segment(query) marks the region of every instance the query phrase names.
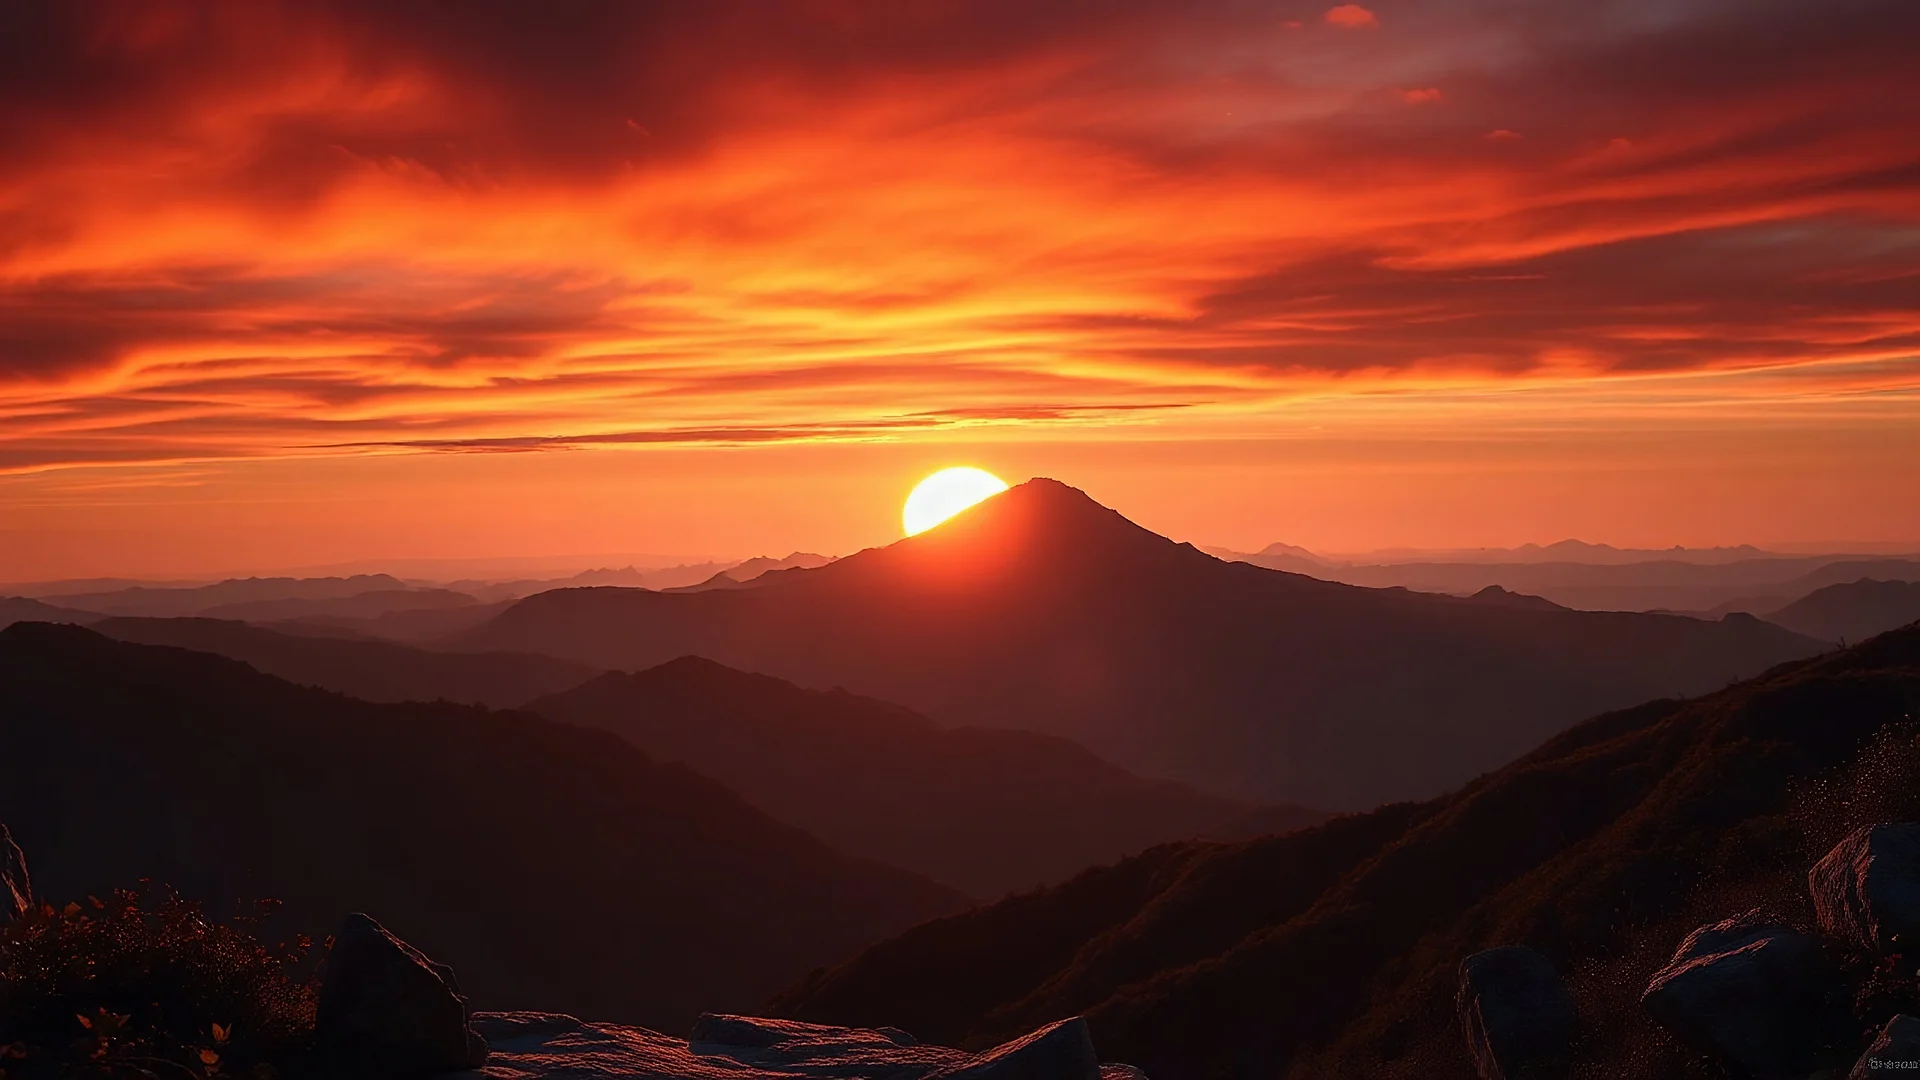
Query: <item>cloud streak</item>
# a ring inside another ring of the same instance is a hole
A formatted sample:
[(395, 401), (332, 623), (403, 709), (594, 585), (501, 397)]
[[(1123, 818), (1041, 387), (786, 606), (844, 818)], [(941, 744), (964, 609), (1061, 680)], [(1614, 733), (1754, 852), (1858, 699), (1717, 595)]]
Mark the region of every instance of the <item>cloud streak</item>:
[[(1401, 8), (1145, 3), (715, 3), (472, 4), (455, 20), (433, 3), (16, 5), (0, 35), (0, 468), (347, 453), (890, 438), (961, 424), (1256, 430), (1304, 397), (1544, 379), (1599, 389), (1610, 380), (1782, 369), (1821, 373), (1870, 363), (1894, 388), (1920, 386), (1920, 145), (1920, 78), (1902, 48), (1920, 34), (1920, 8), (1890, 0), (1808, 5), (1481, 2)], [(1733, 379), (1714, 408), (1737, 414), (1749, 404)]]

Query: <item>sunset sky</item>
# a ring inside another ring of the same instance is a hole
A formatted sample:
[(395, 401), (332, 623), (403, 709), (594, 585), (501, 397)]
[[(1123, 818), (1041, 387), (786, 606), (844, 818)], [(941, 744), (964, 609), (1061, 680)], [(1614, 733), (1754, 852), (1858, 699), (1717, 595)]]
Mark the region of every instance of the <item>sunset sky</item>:
[(1324, 550), (1549, 542), (1571, 536), (1626, 545), (1920, 543), (1920, 5), (1908, 0), (1434, 0), (1331, 6), (1276, 0), (793, 0), (584, 3), (139, 3), (0, 6), (0, 579), (252, 571), (369, 559), (643, 552), (693, 556), (853, 550), (898, 536), (900, 500), (919, 476), (954, 463), (1062, 479), (1176, 539), (1254, 549), (1276, 539)]

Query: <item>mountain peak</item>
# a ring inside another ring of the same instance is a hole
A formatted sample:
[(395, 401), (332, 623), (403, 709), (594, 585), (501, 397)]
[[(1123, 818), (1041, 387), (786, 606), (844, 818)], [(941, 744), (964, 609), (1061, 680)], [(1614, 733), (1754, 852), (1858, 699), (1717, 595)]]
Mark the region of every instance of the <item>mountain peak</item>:
[(1198, 552), (1143, 528), (1072, 485), (1039, 476), (990, 497), (933, 528), (872, 552), (837, 563), (850, 573), (865, 563), (965, 565), (978, 568), (1023, 566), (1053, 575), (1090, 567), (1109, 567), (1117, 561), (1175, 557), (1184, 551), (1198, 556)]

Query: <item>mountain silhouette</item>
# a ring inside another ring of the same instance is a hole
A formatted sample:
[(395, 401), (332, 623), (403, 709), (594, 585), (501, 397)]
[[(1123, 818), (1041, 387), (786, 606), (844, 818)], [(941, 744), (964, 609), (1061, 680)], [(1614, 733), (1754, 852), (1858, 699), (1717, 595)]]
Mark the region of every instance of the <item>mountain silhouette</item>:
[(265, 601), (342, 599), (364, 593), (404, 590), (404, 583), (386, 574), (359, 575), (347, 577), (301, 578), (284, 577), (229, 579), (207, 585), (184, 587), (135, 586), (113, 590), (41, 596), (43, 600), (61, 606), (111, 615), (150, 617), (176, 617), (197, 615), (219, 606)]
[(96, 613), (60, 607), (34, 599), (22, 597), (0, 597), (0, 628), (19, 622), (33, 621), (38, 622), (85, 623), (99, 620), (101, 616)]
[(365, 910), (459, 974), (461, 986), (482, 1008), (546, 1008), (681, 1031), (702, 1010), (746, 1008), (815, 966), (840, 960), (863, 944), (961, 905), (959, 894), (908, 872), (845, 855), (750, 806), (716, 781), (653, 759), (614, 736), (522, 714), (443, 704), (375, 705), (285, 682), (212, 654), (118, 642), (81, 628), (23, 622), (0, 632), (0, 816), (31, 860), (36, 891), (55, 900), (81, 899), (147, 878), (216, 904), (270, 896), (286, 902), (282, 929), (327, 934), (346, 912)]
[(1544, 598), (1510, 591), (1497, 585), (1489, 585), (1467, 598), (1472, 602), (1495, 606), (1533, 610), (1569, 610)]
[[(1657, 701), (1580, 723), (1523, 758), (1438, 800), (1391, 805), (1283, 836), (1236, 844), (1169, 844), (1047, 889), (927, 923), (792, 988), (772, 1004), (779, 1014), (816, 1022), (901, 1026), (930, 1041), (985, 1046), (1040, 1019), (1084, 1013), (1100, 1046), (1162, 1080), (1242, 1076), (1467, 1080), (1477, 1075), (1455, 1013), (1456, 969), (1462, 958), (1487, 947), (1531, 945), (1567, 975), (1586, 1029), (1576, 1076), (1706, 1076), (1639, 1006), (1649, 980), (1693, 929), (1760, 906), (1797, 925), (1812, 925), (1807, 868), (1852, 828), (1878, 821), (1920, 821), (1920, 627), (1909, 627), (1848, 650), (1790, 664), (1692, 701)], [(1914, 1004), (1883, 981), (1882, 997), (1858, 1002), (1863, 1033)]]
[(1393, 590), (1367, 590), (1220, 560), (1147, 531), (1067, 485), (1038, 478), (987, 500), (933, 530), (814, 569), (780, 571), (745, 589), (669, 594), (617, 589), (558, 590), (526, 598), (446, 647), (543, 653), (631, 671), (690, 653), (812, 687), (839, 687), (908, 706), (946, 724), (1024, 728), (1065, 737), (1138, 774), (1184, 780), (1233, 798), (1345, 809), (1437, 793), (1511, 758), (1582, 716), (1658, 696), (1700, 692), (1824, 646), (1775, 626), (1643, 614), (1520, 610)]
[(1766, 620), (1808, 636), (1830, 641), (1859, 641), (1876, 634), (1920, 620), (1920, 582), (1863, 579), (1849, 583), (1829, 585), (1766, 615)]
[(186, 648), (228, 657), (290, 682), (338, 692), (371, 702), (442, 701), (510, 708), (541, 696), (577, 686), (600, 673), (600, 669), (577, 662), (536, 655), (497, 652), (473, 654), (435, 652), (386, 641), (286, 633), (237, 621), (202, 618), (107, 618), (91, 623), (95, 631), (121, 641)]
[[(1874, 559), (1832, 555), (1791, 556), (1743, 548), (1708, 549), (1729, 558), (1703, 561), (1670, 552), (1623, 552), (1565, 542), (1533, 550), (1543, 558), (1508, 561), (1525, 551), (1463, 553), (1386, 562), (1356, 563), (1304, 558), (1286, 551), (1251, 554), (1217, 551), (1222, 558), (1367, 587), (1408, 589), (1465, 595), (1496, 585), (1522, 594), (1538, 595), (1559, 604), (1583, 610), (1722, 612), (1734, 609), (1762, 615), (1826, 585), (1872, 577), (1893, 580), (1920, 580), (1920, 560), (1896, 558)], [(1626, 560), (1606, 557), (1607, 553), (1637, 556)]]
[(464, 608), (480, 603), (474, 596), (448, 589), (382, 589), (341, 597), (296, 597), (252, 600), (217, 605), (192, 613), (199, 617), (257, 622), (323, 617), (346, 619), (376, 619), (391, 612)]
[[(613, 731), (656, 758), (684, 763), (723, 782), (780, 820), (799, 826), (844, 850), (919, 872), (975, 896), (988, 897), (1061, 879), (1075, 872), (1163, 842), (1222, 829), (1257, 827), (1245, 807), (1176, 783), (1141, 779), (1061, 737), (991, 728), (944, 728), (909, 710), (846, 692), (805, 690), (773, 677), (745, 673), (689, 656), (636, 674), (608, 673), (577, 688), (531, 702), (528, 710), (554, 719)], [(1272, 810), (1261, 824), (1297, 828), (1315, 816), (1294, 807), (1291, 818)]]

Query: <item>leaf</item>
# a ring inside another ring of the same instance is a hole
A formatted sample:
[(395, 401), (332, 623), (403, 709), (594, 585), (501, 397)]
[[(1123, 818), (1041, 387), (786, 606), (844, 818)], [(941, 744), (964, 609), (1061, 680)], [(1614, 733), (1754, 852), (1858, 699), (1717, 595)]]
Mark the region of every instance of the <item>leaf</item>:
[(230, 1035), (231, 1026), (224, 1026), (218, 1023), (211, 1024), (211, 1033), (216, 1043), (225, 1043), (228, 1039)]
[(70, 918), (80, 913), (82, 909), (78, 903), (74, 902), (70, 902), (62, 911), (63, 915)]
[(203, 1049), (199, 1051), (199, 1059), (204, 1065), (213, 1066), (218, 1064), (220, 1060), (220, 1055), (212, 1049)]
[(76, 1014), (76, 1018), (83, 1027), (89, 1030), (93, 1029), (93, 1021), (84, 1015)]

